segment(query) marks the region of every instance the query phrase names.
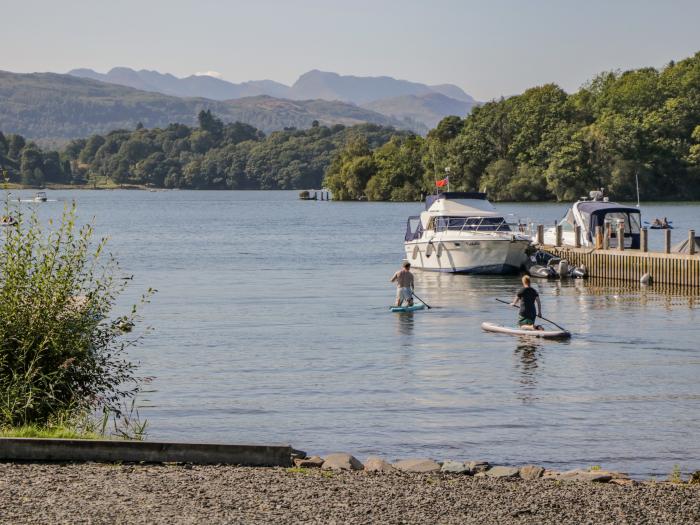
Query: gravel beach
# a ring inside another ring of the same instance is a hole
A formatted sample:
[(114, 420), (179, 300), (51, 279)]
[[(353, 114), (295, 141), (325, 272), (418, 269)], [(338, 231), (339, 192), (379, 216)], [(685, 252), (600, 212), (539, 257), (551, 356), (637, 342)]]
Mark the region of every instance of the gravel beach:
[(432, 474), (349, 472), (331, 472), (314, 469), (255, 468), (220, 466), (69, 464), (24, 464), (0, 463), (0, 520), (5, 523), (355, 523), (606, 524), (610, 523), (649, 524), (700, 523), (700, 486), (649, 483), (627, 486), (571, 481), (496, 479), (456, 475)]

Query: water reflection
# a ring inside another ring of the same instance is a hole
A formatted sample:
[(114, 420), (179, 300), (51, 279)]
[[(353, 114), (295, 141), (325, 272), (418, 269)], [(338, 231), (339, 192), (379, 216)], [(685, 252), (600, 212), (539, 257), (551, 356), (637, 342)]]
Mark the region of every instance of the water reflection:
[(406, 312), (404, 313), (400, 313), (396, 315), (397, 321), (396, 320), (397, 334), (405, 336), (412, 336), (414, 331), (414, 312)]
[(536, 394), (538, 361), (542, 348), (542, 343), (527, 337), (520, 337), (517, 345), (513, 354), (519, 359), (515, 363), (515, 368), (519, 375), (519, 382), (520, 386), (518, 394), (518, 398), (525, 403), (531, 403), (537, 400)]

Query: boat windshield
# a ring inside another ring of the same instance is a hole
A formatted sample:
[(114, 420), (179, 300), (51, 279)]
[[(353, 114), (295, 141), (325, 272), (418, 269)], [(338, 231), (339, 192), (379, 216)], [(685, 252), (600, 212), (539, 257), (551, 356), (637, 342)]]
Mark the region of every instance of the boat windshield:
[(605, 214), (605, 223), (610, 223), (614, 231), (620, 223), (624, 225), (625, 234), (639, 234), (641, 229), (641, 214), (636, 213), (616, 212)]
[(462, 231), (487, 231), (510, 232), (511, 228), (503, 217), (460, 217), (438, 216), (430, 220), (435, 231), (455, 230)]
[(562, 231), (569, 231), (574, 232), (574, 226), (576, 221), (573, 213), (573, 209), (569, 209), (566, 215), (559, 223), (560, 226), (562, 226)]

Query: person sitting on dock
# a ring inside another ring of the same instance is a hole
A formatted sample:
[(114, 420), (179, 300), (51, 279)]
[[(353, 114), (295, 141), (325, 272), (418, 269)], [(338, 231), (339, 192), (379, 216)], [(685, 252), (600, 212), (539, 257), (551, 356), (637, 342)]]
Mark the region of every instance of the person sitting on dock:
[(410, 263), (407, 261), (403, 263), (403, 268), (395, 273), (389, 282), (396, 282), (397, 287), (396, 300), (396, 306), (398, 307), (402, 306), (404, 300), (408, 306), (413, 306), (413, 300), (414, 278), (413, 274), (410, 271)]
[(531, 286), (530, 276), (524, 275), (522, 279), (523, 288), (517, 292), (516, 296), (511, 304), (516, 307), (520, 302), (519, 318), (518, 323), (520, 328), (528, 330), (543, 330), (542, 326), (535, 324), (536, 317), (541, 316), (542, 308), (538, 292)]

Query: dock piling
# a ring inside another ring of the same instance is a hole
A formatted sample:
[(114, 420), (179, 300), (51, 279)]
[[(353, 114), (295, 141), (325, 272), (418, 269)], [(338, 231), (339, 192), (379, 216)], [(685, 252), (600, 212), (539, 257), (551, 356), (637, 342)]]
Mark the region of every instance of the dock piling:
[(574, 227), (575, 241), (575, 247), (580, 249), (581, 245), (581, 228), (579, 225), (575, 225)]
[(610, 224), (606, 223), (604, 227), (603, 244), (602, 249), (604, 250), (608, 250), (610, 246), (610, 238), (611, 234), (610, 229)]
[(544, 225), (541, 224), (537, 226), (537, 243), (540, 244), (544, 244)]
[(624, 246), (625, 242), (624, 231), (624, 224), (619, 224), (617, 230), (617, 247), (619, 251), (624, 251), (625, 247)]
[(688, 253), (692, 255), (696, 253), (695, 246), (695, 231), (691, 229), (688, 233), (688, 241), (689, 251)]
[(665, 231), (664, 229), (664, 253), (668, 254), (671, 253), (671, 231), (670, 229), (666, 229)]
[(603, 248), (603, 230), (601, 226), (596, 226), (595, 229), (595, 249), (599, 250)]
[(562, 245), (562, 226), (557, 224), (556, 229), (556, 235), (555, 246), (557, 247), (561, 247)]
[(640, 230), (640, 249), (643, 253), (647, 253), (648, 251), (648, 229), (645, 227)]

